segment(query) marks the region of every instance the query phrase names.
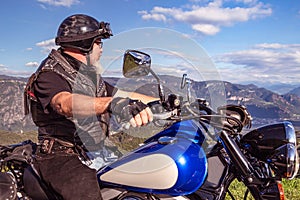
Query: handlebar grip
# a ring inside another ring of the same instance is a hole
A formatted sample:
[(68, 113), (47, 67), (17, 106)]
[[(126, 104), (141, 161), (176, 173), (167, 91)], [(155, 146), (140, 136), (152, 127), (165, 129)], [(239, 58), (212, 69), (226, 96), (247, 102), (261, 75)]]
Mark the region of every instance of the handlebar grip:
[[(175, 110), (167, 112), (161, 113), (159, 113), (153, 114), (153, 121), (164, 120), (165, 120), (177, 114), (177, 109), (175, 109)], [(124, 130), (128, 130), (130, 127), (131, 126), (129, 122), (122, 122), (118, 125), (120, 125), (117, 131), (114, 132), (118, 132)]]
[(167, 112), (161, 113), (157, 113), (153, 114), (153, 120), (158, 120), (167, 119), (175, 115), (176, 115), (178, 110), (176, 108), (175, 110)]

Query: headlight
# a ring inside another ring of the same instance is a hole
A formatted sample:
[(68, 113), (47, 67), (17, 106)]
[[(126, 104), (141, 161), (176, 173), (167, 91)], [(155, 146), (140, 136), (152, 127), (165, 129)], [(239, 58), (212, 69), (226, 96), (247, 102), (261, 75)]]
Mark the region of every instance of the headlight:
[(283, 145), (275, 150), (274, 154), (270, 156), (271, 165), (272, 169), (281, 175), (283, 178), (292, 179), (296, 176), (298, 171), (299, 165), (299, 160), (297, 151), (297, 147), (293, 144), (289, 143), (285, 145)]
[(253, 130), (243, 136), (241, 140), (242, 144), (247, 147), (247, 151), (254, 156), (260, 160), (270, 163), (271, 168), (275, 173), (283, 178), (291, 179), (296, 176), (299, 168), (299, 156), (297, 150), (297, 143), (295, 131), (292, 123), (285, 121), (285, 122), (264, 126)]
[(280, 175), (282, 175), (283, 178), (292, 179), (296, 176), (299, 168), (299, 156), (297, 150), (297, 143), (296, 134), (293, 125), (289, 122), (285, 122), (283, 123), (284, 127), (284, 131), (286, 139), (286, 144), (283, 145), (274, 150), (274, 154), (270, 157), (273, 170), (278, 171)]

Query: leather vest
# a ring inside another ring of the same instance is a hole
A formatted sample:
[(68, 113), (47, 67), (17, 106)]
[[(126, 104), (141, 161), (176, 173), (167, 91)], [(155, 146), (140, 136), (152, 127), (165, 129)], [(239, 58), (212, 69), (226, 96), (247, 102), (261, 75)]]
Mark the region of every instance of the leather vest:
[[(92, 150), (96, 144), (102, 143), (105, 138), (108, 134), (109, 121), (110, 117), (108, 112), (101, 115), (96, 115), (85, 118), (77, 118), (75, 114), (72, 118), (67, 118), (55, 112), (56, 111), (51, 112), (45, 111), (34, 94), (34, 87), (33, 85), (41, 73), (49, 71), (57, 73), (67, 81), (71, 87), (73, 93), (85, 95), (93, 97), (103, 97), (107, 95), (105, 83), (100, 75), (96, 75), (96, 70), (92, 71), (94, 76), (88, 75), (86, 71), (80, 67), (79, 70), (74, 69), (58, 50), (52, 50), (48, 57), (43, 61), (37, 70), (29, 79), (24, 92), (25, 114), (31, 113), (34, 122), (42, 131), (42, 127), (47, 127), (47, 131), (50, 136), (55, 136), (55, 132), (57, 132), (57, 126), (51, 126), (52, 123), (61, 127), (68, 127), (67, 133), (69, 131), (73, 133), (72, 137), (75, 141), (79, 137), (82, 143), (90, 150)], [(39, 135), (46, 134), (39, 131)], [(85, 65), (86, 69), (91, 68)]]

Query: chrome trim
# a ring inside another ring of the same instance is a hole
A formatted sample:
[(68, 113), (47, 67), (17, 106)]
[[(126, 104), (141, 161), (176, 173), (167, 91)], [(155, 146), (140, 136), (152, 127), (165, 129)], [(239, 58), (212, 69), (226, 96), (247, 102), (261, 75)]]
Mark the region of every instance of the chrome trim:
[(297, 146), (297, 142), (296, 135), (294, 127), (291, 122), (285, 121), (284, 123), (286, 135), (286, 138), (289, 143), (293, 143), (296, 147)]
[(284, 123), (286, 135), (286, 138), (289, 143), (291, 143), (292, 144), (288, 145), (288, 155), (286, 155), (287, 157), (287, 171), (289, 175), (287, 178), (288, 179), (292, 179), (297, 175), (299, 168), (299, 156), (297, 150), (297, 139), (294, 127), (292, 123), (287, 121), (284, 122)]

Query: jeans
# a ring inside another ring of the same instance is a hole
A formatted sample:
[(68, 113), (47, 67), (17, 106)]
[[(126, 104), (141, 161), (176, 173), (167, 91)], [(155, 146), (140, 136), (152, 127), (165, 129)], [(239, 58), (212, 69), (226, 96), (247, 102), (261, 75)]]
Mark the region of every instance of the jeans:
[(34, 166), (39, 173), (43, 181), (58, 194), (65, 200), (74, 200), (78, 199), (83, 200), (98, 200), (102, 200), (99, 186), (97, 181), (96, 174), (96, 170), (90, 168), (82, 163), (77, 155), (71, 155), (66, 153), (50, 154), (46, 154), (38, 153), (35, 161), (34, 162)]

